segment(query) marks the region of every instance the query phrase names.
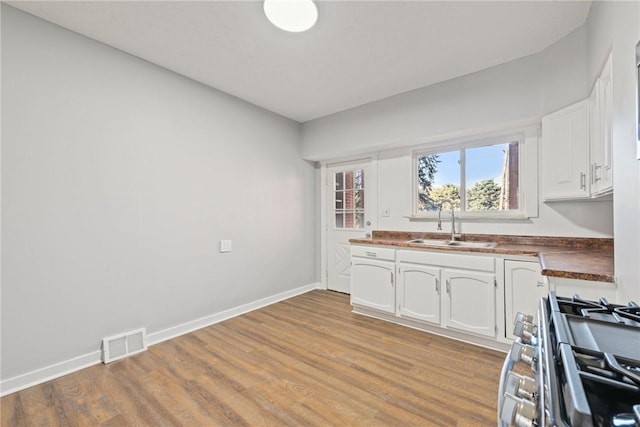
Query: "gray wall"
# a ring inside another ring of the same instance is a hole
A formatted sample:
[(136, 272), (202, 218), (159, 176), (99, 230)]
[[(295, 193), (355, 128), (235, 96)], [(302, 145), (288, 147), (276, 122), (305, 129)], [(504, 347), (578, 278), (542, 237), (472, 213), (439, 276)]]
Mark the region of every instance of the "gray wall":
[(494, 127), (526, 119), (535, 118), (587, 97), (587, 72), (586, 29), (582, 26), (554, 45), (539, 53), (465, 76), (429, 86), (318, 119), (303, 124), (303, 144), (302, 153), (304, 158), (318, 160), (336, 158), (388, 148), (423, 143), (439, 136), (466, 130)]
[(608, 53), (612, 51), (613, 73), (613, 153), (615, 263), (616, 276), (619, 286), (618, 297), (621, 302), (632, 300), (640, 303), (640, 265), (638, 261), (640, 253), (640, 163), (637, 159), (640, 155), (636, 134), (636, 103), (635, 46), (640, 39), (640, 2), (594, 2), (588, 19), (589, 49), (588, 57), (590, 80), (594, 81), (606, 59)]
[[(317, 171), (300, 157), (300, 128), (298, 124), (126, 54), (2, 5), (2, 369), (3, 380), (99, 349), (101, 337), (144, 326), (150, 333), (318, 281), (316, 239)], [(224, 254), (218, 252), (220, 239), (233, 239), (233, 252)]]

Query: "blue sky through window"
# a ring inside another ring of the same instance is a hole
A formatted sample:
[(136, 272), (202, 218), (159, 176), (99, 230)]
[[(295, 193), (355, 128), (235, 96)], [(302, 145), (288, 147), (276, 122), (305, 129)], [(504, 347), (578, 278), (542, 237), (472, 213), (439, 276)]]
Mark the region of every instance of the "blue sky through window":
[[(466, 184), (467, 188), (471, 187), (477, 182), (481, 180), (499, 178), (502, 173), (504, 158), (504, 151), (508, 150), (508, 144), (499, 144), (497, 145), (485, 146), (466, 149)], [(448, 152), (438, 153), (440, 162), (437, 167), (437, 172), (434, 178), (434, 187), (439, 187), (445, 184), (451, 184), (460, 185), (460, 151), (457, 150)]]

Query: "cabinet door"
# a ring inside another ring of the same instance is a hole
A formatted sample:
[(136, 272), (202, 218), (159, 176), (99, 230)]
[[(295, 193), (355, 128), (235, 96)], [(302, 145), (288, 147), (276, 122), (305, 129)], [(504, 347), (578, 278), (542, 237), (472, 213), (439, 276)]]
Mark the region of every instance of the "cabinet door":
[(395, 313), (395, 294), (394, 277), (395, 263), (391, 262), (366, 259), (353, 257), (351, 269), (351, 303), (360, 305), (391, 313)]
[(611, 192), (613, 185), (612, 142), (613, 104), (612, 81), (612, 67), (611, 56), (609, 56), (599, 80), (600, 82), (600, 116), (601, 138), (599, 158), (599, 162), (594, 165), (594, 180), (597, 185), (597, 193), (601, 194)]
[(591, 193), (598, 193), (602, 181), (598, 176), (603, 163), (603, 155), (604, 151), (603, 144), (603, 132), (601, 118), (602, 118), (601, 109), (601, 79), (597, 78), (589, 98), (589, 147), (591, 167), (590, 172)]
[(397, 298), (398, 309), (397, 314), (401, 316), (440, 325), (440, 278), (441, 270), (437, 268), (411, 264), (399, 263), (398, 267)]
[(443, 279), (445, 283), (446, 295), (442, 300), (444, 305), (443, 310), (443, 320), (444, 326), (469, 332), (480, 335), (492, 337), (496, 337), (495, 306), (495, 275), (491, 274), (452, 270), (445, 269), (442, 273)]
[(504, 268), (505, 280), (505, 323), (506, 329), (505, 334), (507, 338), (516, 339), (513, 335), (513, 320), (518, 312), (531, 315), (536, 316), (541, 297), (548, 296), (549, 286), (548, 282), (541, 274), (541, 270), (539, 262), (532, 262), (505, 260)]
[(542, 118), (542, 124), (543, 139), (542, 144), (542, 160), (543, 194), (545, 200), (564, 200), (585, 198), (590, 197), (589, 181), (587, 175), (589, 164), (588, 129), (588, 100), (584, 100)]

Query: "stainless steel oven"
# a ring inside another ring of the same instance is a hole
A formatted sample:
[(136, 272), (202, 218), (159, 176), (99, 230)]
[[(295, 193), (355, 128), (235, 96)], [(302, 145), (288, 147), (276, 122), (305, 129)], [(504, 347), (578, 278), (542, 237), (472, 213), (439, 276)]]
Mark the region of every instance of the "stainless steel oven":
[[(560, 297), (551, 291), (547, 297), (541, 299), (536, 321), (532, 315), (518, 314), (514, 322), (514, 334), (518, 337), (505, 360), (501, 375), (498, 400), (498, 426), (575, 426), (585, 427), (618, 426), (640, 427), (640, 307), (632, 302), (626, 305), (611, 304), (603, 298), (598, 301), (586, 301), (576, 295), (570, 298)], [(513, 369), (518, 363), (530, 372), (525, 375), (515, 373)]]

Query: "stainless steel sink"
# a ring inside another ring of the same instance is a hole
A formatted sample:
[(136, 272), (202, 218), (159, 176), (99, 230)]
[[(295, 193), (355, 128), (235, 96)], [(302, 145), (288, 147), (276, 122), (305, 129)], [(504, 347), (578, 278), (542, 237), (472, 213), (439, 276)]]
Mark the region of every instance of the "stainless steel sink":
[(497, 243), (495, 242), (484, 242), (464, 241), (448, 241), (447, 246), (463, 247), (474, 248), (492, 248), (496, 247)]
[(428, 239), (414, 239), (406, 242), (406, 243), (419, 244), (429, 246), (445, 246), (473, 248), (492, 248), (496, 247), (497, 243), (495, 242), (488, 242), (466, 241), (452, 241), (448, 240)]
[(440, 246), (444, 246), (448, 245), (449, 241), (445, 240), (431, 239), (416, 239), (405, 242), (407, 243), (420, 244), (427, 245)]

